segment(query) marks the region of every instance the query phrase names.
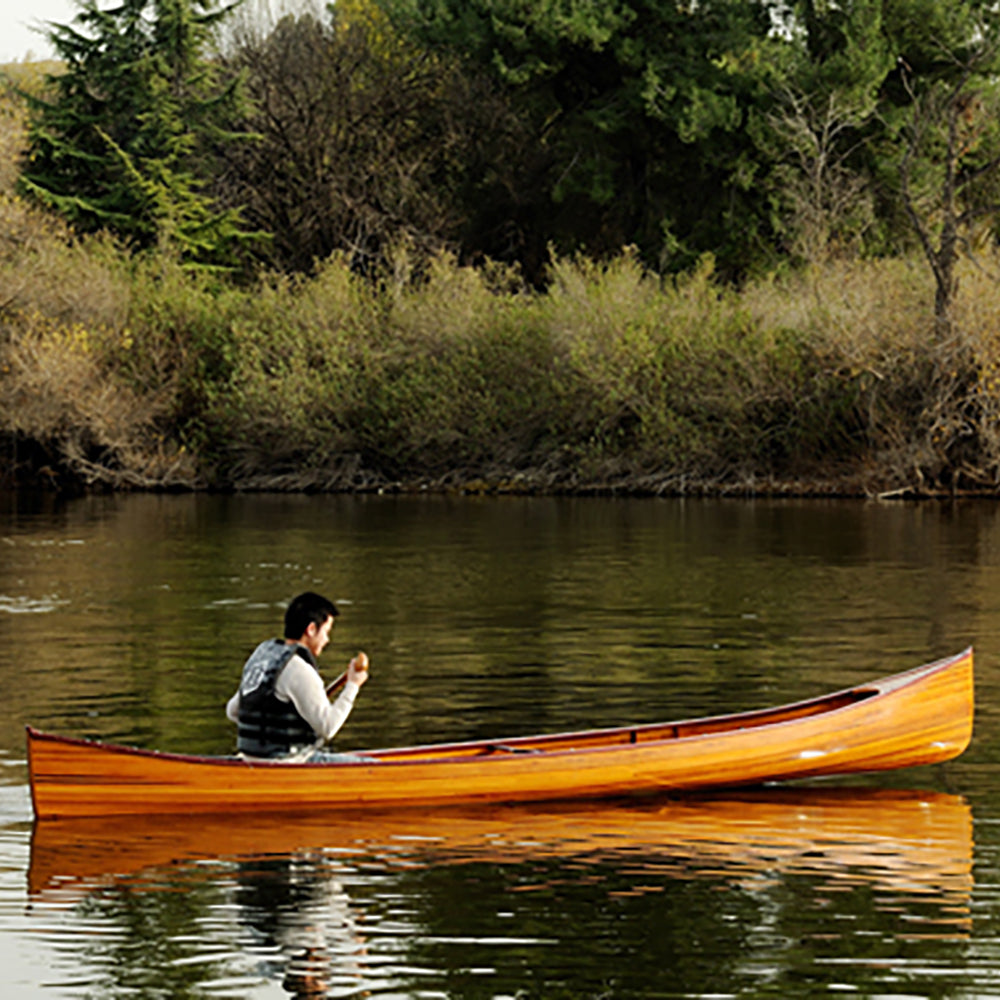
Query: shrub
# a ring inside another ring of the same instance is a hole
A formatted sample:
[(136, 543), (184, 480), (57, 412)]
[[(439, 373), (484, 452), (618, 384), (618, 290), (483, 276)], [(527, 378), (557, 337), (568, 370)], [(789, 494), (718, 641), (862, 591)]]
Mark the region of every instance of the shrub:
[(51, 460), (50, 475), (66, 474), (92, 484), (96, 483), (118, 487), (146, 487), (197, 484), (192, 459), (158, 432), (161, 402), (150, 394), (140, 395), (129, 389), (108, 367), (107, 358), (132, 349), (127, 335), (105, 328), (59, 322), (36, 312), (10, 314), (5, 324), (6, 336), (0, 350), (0, 413), (4, 414), (1, 430), (10, 437), (35, 442)]

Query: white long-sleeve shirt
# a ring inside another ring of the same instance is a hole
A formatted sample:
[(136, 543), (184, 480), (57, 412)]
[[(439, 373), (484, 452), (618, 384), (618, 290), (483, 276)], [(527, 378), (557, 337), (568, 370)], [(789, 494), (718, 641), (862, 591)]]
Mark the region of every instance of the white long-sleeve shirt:
[[(327, 697), (323, 681), (316, 669), (300, 656), (295, 655), (287, 663), (279, 674), (274, 686), (274, 694), (279, 700), (292, 703), (305, 721), (312, 727), (318, 738), (326, 741), (332, 738), (344, 724), (354, 704), (359, 688), (356, 683), (348, 681), (335, 701), (331, 703)], [(229, 700), (226, 707), (227, 717), (236, 724), (239, 720), (240, 692), (238, 688), (236, 692)]]

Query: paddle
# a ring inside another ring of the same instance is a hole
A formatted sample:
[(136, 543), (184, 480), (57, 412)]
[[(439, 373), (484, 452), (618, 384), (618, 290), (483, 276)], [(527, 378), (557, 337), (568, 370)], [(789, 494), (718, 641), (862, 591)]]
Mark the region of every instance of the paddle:
[[(326, 693), (328, 697), (340, 690), (347, 683), (349, 671), (345, 671), (326, 686)], [(368, 656), (363, 652), (359, 652), (355, 658), (358, 667), (362, 668), (366, 673), (368, 669)]]

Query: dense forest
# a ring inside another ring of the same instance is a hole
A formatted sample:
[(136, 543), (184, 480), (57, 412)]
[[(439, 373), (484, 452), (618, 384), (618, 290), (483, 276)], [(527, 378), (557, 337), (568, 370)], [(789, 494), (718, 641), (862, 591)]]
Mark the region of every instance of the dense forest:
[(50, 26), (57, 62), (8, 66), (0, 118), (0, 482), (127, 488), (582, 490), (906, 494), (996, 491), (1000, 484), (1000, 342), (997, 235), (1000, 200), (1000, 13), (992, 3), (933, 0), (701, 0), (696, 4), (643, 0), (343, 0), (271, 18), (264, 5), (193, 0), (83, 0), (72, 24)]

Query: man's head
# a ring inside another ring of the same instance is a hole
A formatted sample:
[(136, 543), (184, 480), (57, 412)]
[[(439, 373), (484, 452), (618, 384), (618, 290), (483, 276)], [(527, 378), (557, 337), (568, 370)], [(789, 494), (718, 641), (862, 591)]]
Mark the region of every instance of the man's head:
[(339, 613), (333, 602), (313, 592), (306, 592), (295, 597), (289, 605), (285, 613), (284, 632), (285, 638), (301, 642), (317, 657), (329, 641), (329, 633), (335, 618)]

